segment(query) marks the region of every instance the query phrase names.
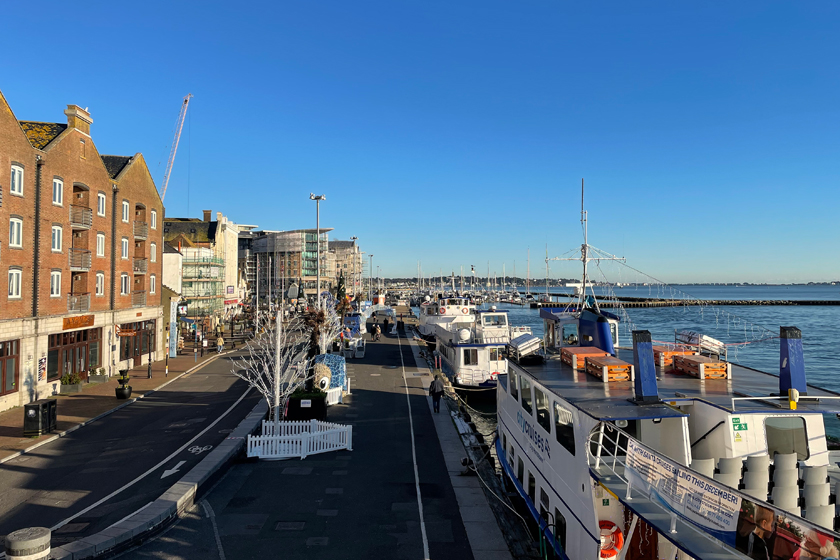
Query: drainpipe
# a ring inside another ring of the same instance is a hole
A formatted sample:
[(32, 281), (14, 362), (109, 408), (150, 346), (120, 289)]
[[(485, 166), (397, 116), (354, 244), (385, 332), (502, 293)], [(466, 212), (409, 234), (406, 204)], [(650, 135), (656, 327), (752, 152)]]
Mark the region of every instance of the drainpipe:
[(113, 312), (115, 308), (115, 283), (116, 261), (116, 240), (116, 230), (117, 196), (119, 192), (119, 188), (116, 184), (112, 184), (112, 190), (113, 194), (112, 201), (111, 235), (112, 245), (111, 271), (110, 294), (110, 308)]
[(32, 316), (37, 318), (38, 314), (40, 264), (40, 242), (41, 220), (41, 197), (42, 175), (42, 167), (44, 163), (43, 159), (41, 155), (36, 155), (35, 198), (35, 220), (34, 239), (33, 262), (33, 285)]

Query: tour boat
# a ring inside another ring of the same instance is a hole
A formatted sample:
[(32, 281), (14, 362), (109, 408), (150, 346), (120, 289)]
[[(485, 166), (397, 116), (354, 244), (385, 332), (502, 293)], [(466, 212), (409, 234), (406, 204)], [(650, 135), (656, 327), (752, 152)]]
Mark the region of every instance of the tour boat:
[(426, 300), (420, 307), (417, 330), (418, 334), (427, 344), (430, 350), (434, 350), (436, 343), (436, 327), (441, 324), (456, 329), (471, 328), (475, 322), (475, 306), (465, 297), (444, 297), (434, 300), (426, 295)]
[(441, 359), (441, 370), (449, 378), (456, 389), (480, 390), (484, 389), (495, 390), (497, 376), (507, 371), (506, 348), (510, 340), (510, 334), (507, 311), (499, 311), (494, 308), (477, 311), (474, 322), (469, 326), (454, 322), (436, 325), (437, 352)]

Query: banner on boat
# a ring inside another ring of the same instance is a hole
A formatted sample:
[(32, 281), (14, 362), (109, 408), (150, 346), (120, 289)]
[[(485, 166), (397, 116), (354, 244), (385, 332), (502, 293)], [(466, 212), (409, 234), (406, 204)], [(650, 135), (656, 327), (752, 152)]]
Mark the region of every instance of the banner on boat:
[(753, 501), (749, 496), (702, 476), (671, 460), (655, 453), (632, 438), (628, 438), (626, 475), (634, 488), (648, 493), (650, 498), (721, 541), (754, 558), (769, 558), (773, 560), (832, 559), (840, 558), (840, 535), (762, 502)]

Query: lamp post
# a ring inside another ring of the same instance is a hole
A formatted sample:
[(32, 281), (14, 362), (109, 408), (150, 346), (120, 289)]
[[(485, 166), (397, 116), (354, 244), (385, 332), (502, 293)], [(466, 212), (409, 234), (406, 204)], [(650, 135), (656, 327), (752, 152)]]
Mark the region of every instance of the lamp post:
[(310, 192), (310, 200), (316, 200), (316, 247), (317, 251), (316, 274), (317, 284), (316, 282), (317, 302), (317, 308), (321, 310), (320, 277), (320, 236), (319, 213), (319, 209), (320, 201), (325, 200), (325, 195), (315, 195)]
[(370, 264), (369, 287), (369, 299), (373, 302), (373, 259), (374, 255), (370, 254)]
[(357, 247), (356, 242), (359, 238), (355, 236), (351, 236), (350, 239), (353, 243), (352, 249), (353, 267), (353, 291), (352, 295), (355, 299), (356, 293), (356, 251)]

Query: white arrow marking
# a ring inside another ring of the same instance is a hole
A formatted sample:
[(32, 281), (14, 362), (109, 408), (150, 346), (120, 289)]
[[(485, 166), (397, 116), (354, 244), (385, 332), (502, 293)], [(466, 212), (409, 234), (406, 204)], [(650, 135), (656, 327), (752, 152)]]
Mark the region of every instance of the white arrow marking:
[(187, 462), (185, 461), (180, 461), (174, 468), (166, 470), (163, 472), (161, 478), (164, 478), (179, 471), (180, 467)]

